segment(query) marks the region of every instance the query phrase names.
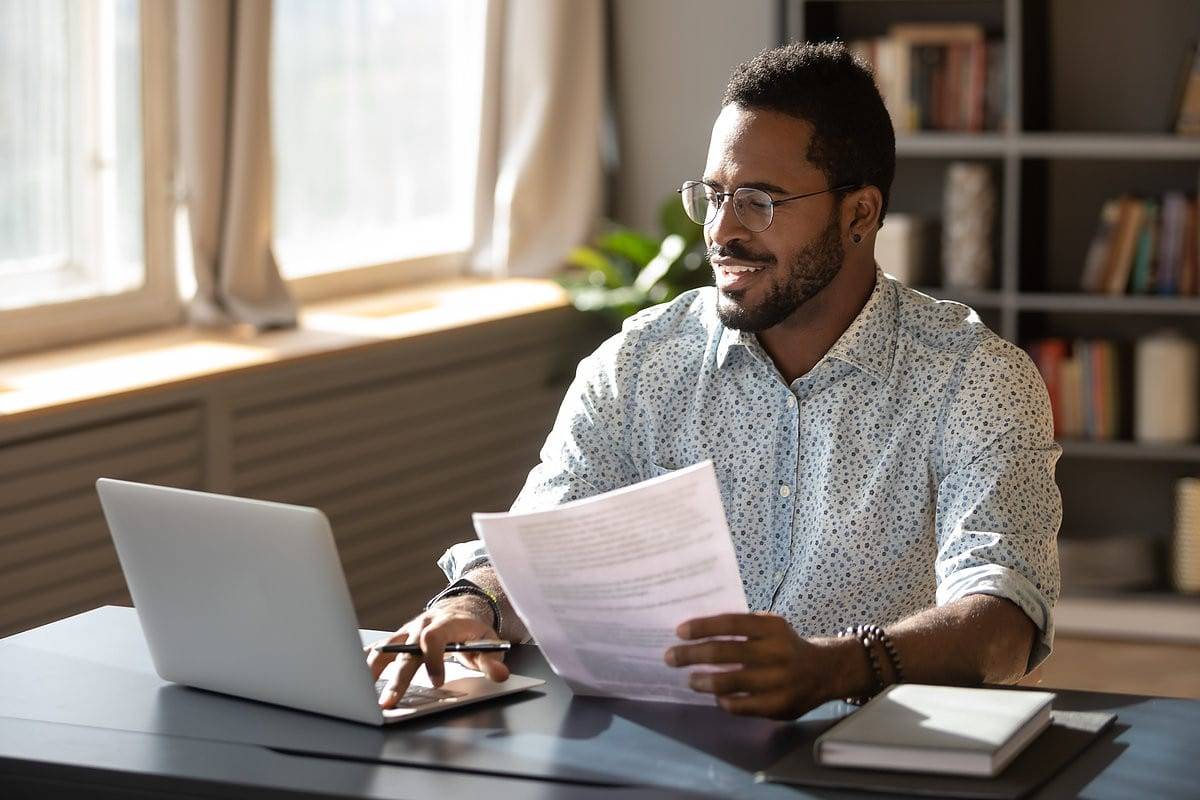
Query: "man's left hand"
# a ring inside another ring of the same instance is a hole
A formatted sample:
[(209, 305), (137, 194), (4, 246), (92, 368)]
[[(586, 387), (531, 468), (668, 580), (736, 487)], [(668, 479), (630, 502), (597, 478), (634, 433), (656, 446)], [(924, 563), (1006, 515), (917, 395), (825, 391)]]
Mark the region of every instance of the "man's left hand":
[[(801, 638), (783, 617), (766, 613), (749, 614), (728, 614), (689, 620), (677, 627), (677, 635), (684, 640), (708, 640), (693, 644), (676, 645), (666, 651), (665, 660), (668, 665), (679, 667), (699, 664), (733, 666), (729, 671), (693, 671), (689, 677), (689, 686), (696, 691), (714, 694), (720, 706), (731, 713), (792, 720), (834, 696), (831, 692), (834, 660), (830, 649), (821, 645), (821, 640), (811, 641)], [(730, 639), (712, 637), (740, 637)]]

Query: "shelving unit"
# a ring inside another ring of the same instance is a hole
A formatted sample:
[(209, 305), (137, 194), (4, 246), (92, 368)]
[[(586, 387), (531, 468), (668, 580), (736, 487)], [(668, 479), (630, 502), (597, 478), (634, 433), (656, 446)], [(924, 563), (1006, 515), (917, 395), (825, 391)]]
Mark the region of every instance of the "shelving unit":
[(1173, 189), (1195, 192), (1200, 184), (1200, 139), (1167, 134), (1174, 88), (1188, 46), (1200, 33), (1200, 3), (1148, 0), (1135, 8), (1119, 0), (789, 0), (786, 15), (786, 40), (851, 39), (884, 35), (892, 24), (904, 22), (978, 22), (992, 36), (1006, 42), (1005, 129), (986, 133), (913, 133), (897, 136), (897, 173), (891, 208), (940, 220), (942, 183), (947, 165), (954, 160), (980, 161), (992, 166), (999, 202), (994, 236), (996, 270), (992, 287), (980, 291), (918, 286), (925, 293), (970, 304), (998, 334), (1020, 345), (1048, 335), (1104, 337), (1123, 343), (1121, 405), (1127, 423), (1123, 441), (1065, 441), (1058, 476), (1064, 499), (1064, 538), (1123, 535), (1153, 538), (1164, 549), (1172, 531), (1174, 480), (1200, 472), (1200, 444), (1157, 446), (1129, 441), (1132, 361), (1128, 351), (1132, 341), (1161, 327), (1173, 327), (1200, 340), (1200, 297), (1110, 296), (1074, 292), (1103, 201), (1124, 192), (1152, 195)]

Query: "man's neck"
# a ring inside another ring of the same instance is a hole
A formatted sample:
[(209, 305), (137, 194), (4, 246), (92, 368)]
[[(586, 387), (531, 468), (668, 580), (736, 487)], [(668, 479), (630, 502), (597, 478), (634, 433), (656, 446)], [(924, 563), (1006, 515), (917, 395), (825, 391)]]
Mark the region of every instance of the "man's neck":
[(810, 371), (846, 330), (864, 307), (875, 286), (875, 266), (873, 260), (868, 258), (857, 263), (847, 261), (831, 282), (782, 323), (757, 334), (760, 343), (788, 384)]

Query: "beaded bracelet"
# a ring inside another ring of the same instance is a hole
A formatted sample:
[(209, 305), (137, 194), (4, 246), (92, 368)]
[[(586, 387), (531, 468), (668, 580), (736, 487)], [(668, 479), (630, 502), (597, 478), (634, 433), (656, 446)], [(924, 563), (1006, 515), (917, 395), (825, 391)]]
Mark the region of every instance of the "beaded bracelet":
[(882, 644), (889, 658), (897, 683), (904, 681), (902, 663), (893, 643), (888, 635), (878, 625), (857, 625), (846, 629), (841, 636), (853, 636), (859, 640), (863, 647), (875, 677), (875, 687), (871, 695), (845, 698), (846, 702), (855, 705), (862, 705), (871, 697), (883, 690), (885, 683), (879, 661), (873, 647), (876, 642)]
[(888, 656), (895, 676), (895, 682), (900, 683), (904, 682), (904, 675), (903, 666), (899, 655), (891, 639), (882, 628), (876, 625), (867, 625), (862, 627), (869, 632), (875, 639), (883, 645)]
[(861, 626), (852, 626), (841, 633), (842, 636), (851, 636), (856, 638), (862, 645), (875, 678), (875, 684), (874, 689), (869, 695), (856, 697), (844, 697), (845, 702), (854, 705), (863, 705), (870, 697), (882, 690), (884, 686), (882, 673), (878, 659), (872, 647), (873, 642), (870, 634)]

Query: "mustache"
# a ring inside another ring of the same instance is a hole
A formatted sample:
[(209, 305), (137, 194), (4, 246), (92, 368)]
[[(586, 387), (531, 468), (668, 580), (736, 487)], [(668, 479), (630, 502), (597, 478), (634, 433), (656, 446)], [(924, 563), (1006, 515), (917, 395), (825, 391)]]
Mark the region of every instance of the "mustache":
[(723, 258), (748, 263), (767, 265), (774, 263), (775, 259), (769, 255), (753, 253), (736, 241), (726, 245), (713, 245), (707, 250), (706, 255), (710, 263), (715, 258)]

